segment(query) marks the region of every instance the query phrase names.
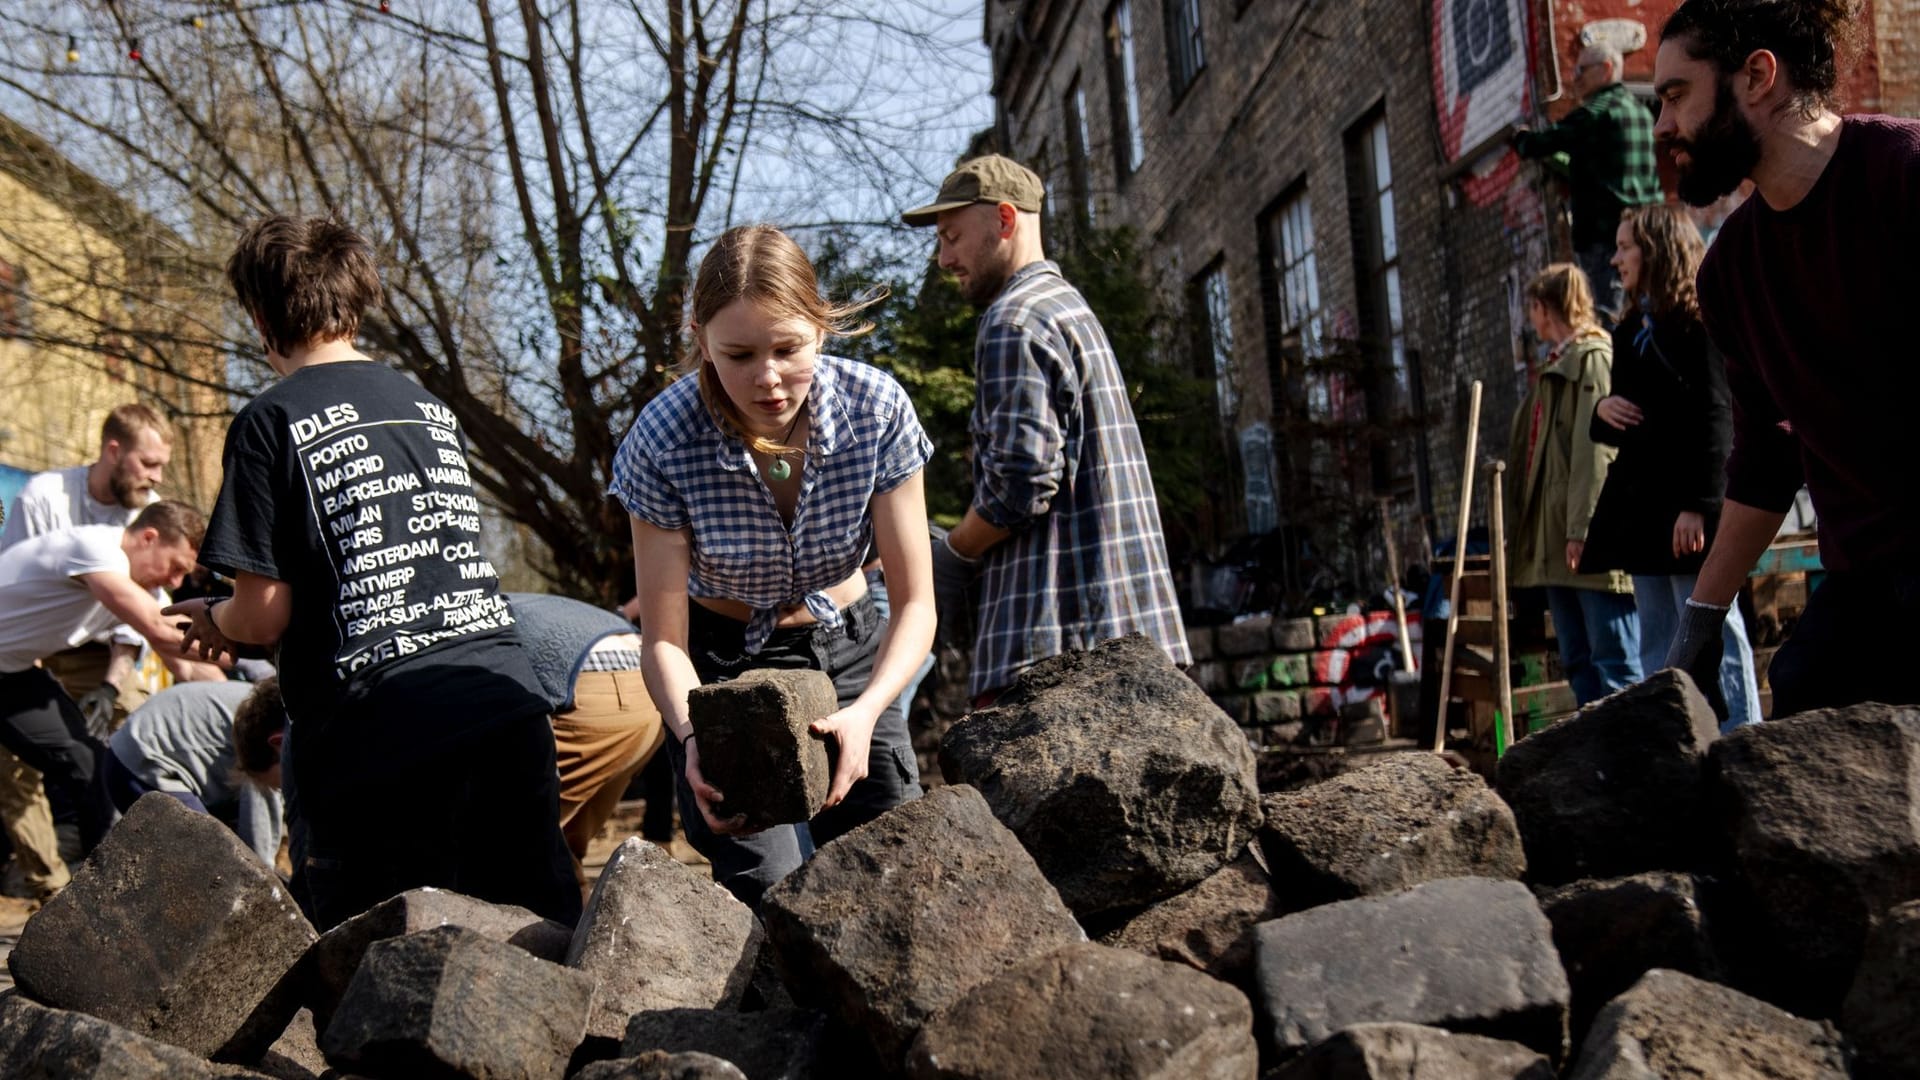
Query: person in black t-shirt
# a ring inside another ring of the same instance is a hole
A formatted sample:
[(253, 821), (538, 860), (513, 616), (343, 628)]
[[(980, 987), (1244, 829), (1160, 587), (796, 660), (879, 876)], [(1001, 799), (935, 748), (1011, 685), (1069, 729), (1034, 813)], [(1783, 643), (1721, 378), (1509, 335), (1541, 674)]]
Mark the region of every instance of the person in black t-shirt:
[(1749, 571), (1771, 542), (1803, 481), (1819, 516), (1819, 549), (1827, 574), (1769, 668), (1775, 716), (1866, 701), (1900, 704), (1920, 702), (1920, 681), (1910, 676), (1920, 625), (1920, 486), (1913, 483), (1907, 441), (1920, 372), (1913, 362), (1909, 314), (1920, 280), (1920, 120), (1834, 112), (1835, 87), (1860, 20), (1860, 0), (1687, 0), (1665, 24), (1654, 70), (1662, 107), (1655, 138), (1674, 158), (1683, 199), (1705, 206), (1751, 178), (1756, 193), (1727, 219), (1702, 265), (1697, 283), (1703, 321), (1725, 358), (1733, 409), (1733, 436), (1722, 519), (1667, 658), (1712, 694), (1722, 621)]
[(322, 931), (407, 888), (435, 885), (571, 922), (580, 914), (580, 898), (558, 822), (555, 749), (539, 684), (517, 637), (493, 567), (481, 551), (479, 514), (456, 414), (433, 395), (353, 347), (362, 314), (381, 294), (371, 246), (344, 223), (268, 217), (244, 233), (227, 267), (228, 280), (259, 331), (279, 380), (236, 416), (223, 449), (224, 479), (200, 554), (202, 564), (236, 579), (233, 597), (187, 601), (167, 610), (189, 618), (188, 637), (209, 656), (232, 652), (243, 643), (274, 647), (288, 712), (289, 807), (302, 848), (296, 892)]

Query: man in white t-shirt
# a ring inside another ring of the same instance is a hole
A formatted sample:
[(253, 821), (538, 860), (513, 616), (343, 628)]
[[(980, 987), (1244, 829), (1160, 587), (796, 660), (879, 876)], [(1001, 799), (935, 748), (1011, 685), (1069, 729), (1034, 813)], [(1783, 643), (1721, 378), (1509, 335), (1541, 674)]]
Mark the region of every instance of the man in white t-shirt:
[(124, 529), (108, 525), (81, 526), (34, 537), (0, 551), (0, 663), (0, 743), (43, 776), (48, 786), (60, 785), (80, 810), (82, 849), (90, 852), (111, 821), (111, 805), (93, 779), (106, 728), (98, 724), (92, 731), (77, 704), (48, 671), (35, 665), (40, 658), (91, 639), (118, 623), (134, 628), (162, 656), (181, 658), (181, 634), (161, 613), (151, 589), (175, 587), (194, 565), (205, 524), (202, 514), (181, 502), (161, 501), (146, 508)]
[[(8, 511), (0, 535), (0, 552), (30, 537), (82, 525), (126, 526), (142, 509), (159, 499), (156, 489), (171, 458), (172, 430), (163, 416), (147, 405), (129, 402), (110, 411), (102, 425), (99, 456), (94, 463), (38, 473), (27, 482)], [(42, 664), (87, 713), (108, 717), (116, 726), (145, 699), (145, 691), (133, 677), (142, 643), (139, 633), (118, 625), (99, 638), (42, 658)], [(13, 847), (25, 888), (38, 898), (50, 895), (66, 884), (69, 874), (59, 855), (51, 808), (37, 772), (0, 747), (0, 820), (14, 824)], [(177, 678), (210, 677), (216, 673), (200, 664), (174, 672)]]
[(32, 536), (78, 525), (104, 524), (125, 527), (140, 510), (159, 499), (156, 490), (173, 453), (171, 428), (159, 413), (145, 404), (129, 403), (111, 410), (102, 426), (100, 455), (94, 463), (40, 473), (30, 479), (10, 507), (0, 537), (0, 552)]

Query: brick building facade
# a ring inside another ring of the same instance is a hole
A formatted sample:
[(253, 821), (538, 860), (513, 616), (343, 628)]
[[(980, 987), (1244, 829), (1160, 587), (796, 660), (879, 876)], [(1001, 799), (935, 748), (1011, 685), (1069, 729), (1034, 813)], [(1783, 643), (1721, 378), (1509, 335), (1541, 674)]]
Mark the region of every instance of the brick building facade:
[[(1628, 56), (1627, 82), (1647, 91), (1659, 26), (1678, 0), (988, 0), (984, 32), (993, 57), (998, 143), (1049, 180), (1048, 242), (1088, 225), (1137, 231), (1156, 287), (1193, 327), (1180, 361), (1220, 380), (1220, 422), (1238, 497), (1225, 509), (1226, 533), (1274, 530), (1291, 593), (1345, 581), (1370, 591), (1385, 583), (1378, 500), (1387, 497), (1403, 553), (1453, 534), (1471, 380), (1482, 379), (1481, 461), (1503, 453), (1508, 419), (1524, 388), (1522, 286), (1541, 265), (1569, 251), (1558, 181), (1505, 151), (1502, 135), (1511, 122), (1541, 123), (1563, 114), (1582, 33), (1643, 34), (1647, 44)], [(1864, 16), (1873, 42), (1845, 88), (1852, 107), (1913, 112), (1920, 87), (1917, 0), (1875, 0)]]

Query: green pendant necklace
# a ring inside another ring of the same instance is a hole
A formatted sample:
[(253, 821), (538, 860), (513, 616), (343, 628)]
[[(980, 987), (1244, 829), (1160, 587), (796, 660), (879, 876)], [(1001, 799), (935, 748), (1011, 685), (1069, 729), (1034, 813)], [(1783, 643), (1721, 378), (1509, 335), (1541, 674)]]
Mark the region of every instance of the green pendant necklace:
[[(768, 476), (775, 482), (786, 481), (792, 474), (792, 467), (785, 458), (785, 450), (781, 454), (773, 456), (768, 468)], [(806, 408), (804, 401), (780, 442), (783, 446), (788, 444)]]

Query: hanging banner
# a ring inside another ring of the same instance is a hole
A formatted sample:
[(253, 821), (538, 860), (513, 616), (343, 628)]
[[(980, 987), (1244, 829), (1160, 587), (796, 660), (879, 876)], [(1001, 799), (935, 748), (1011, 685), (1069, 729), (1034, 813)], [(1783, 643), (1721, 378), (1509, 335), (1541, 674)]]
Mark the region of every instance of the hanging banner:
[(1485, 206), (1497, 201), (1518, 172), (1519, 157), (1499, 140), (1508, 125), (1526, 121), (1531, 111), (1527, 19), (1520, 0), (1433, 0), (1431, 50), (1438, 123), (1447, 164), (1465, 167), (1461, 189), (1475, 205)]

